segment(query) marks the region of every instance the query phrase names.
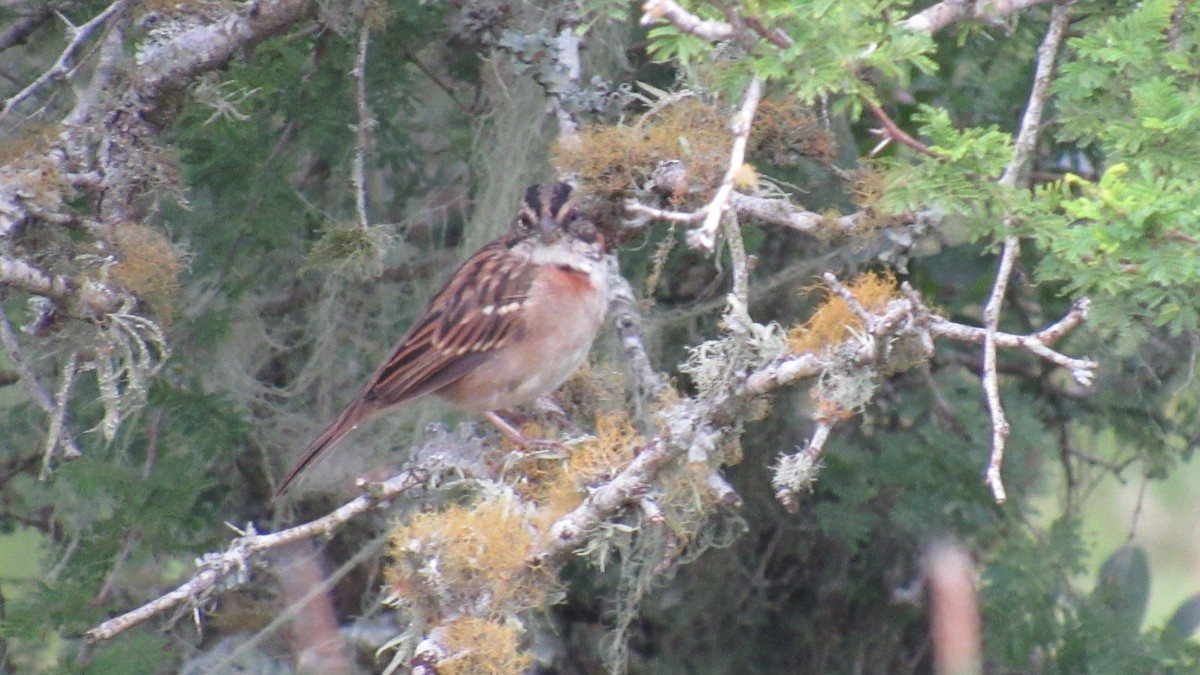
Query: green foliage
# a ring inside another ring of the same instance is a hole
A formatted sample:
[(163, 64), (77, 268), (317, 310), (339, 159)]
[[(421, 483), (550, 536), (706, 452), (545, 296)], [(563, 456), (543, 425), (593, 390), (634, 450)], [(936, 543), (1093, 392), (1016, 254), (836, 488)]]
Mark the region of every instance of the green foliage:
[(1100, 319), (1106, 323), (1138, 317), (1176, 333), (1194, 330), (1200, 323), (1200, 315), (1193, 299), (1200, 284), (1200, 264), (1193, 252), (1200, 239), (1200, 192), (1200, 172), (1189, 175), (1163, 175), (1158, 169), (1139, 162), (1137, 166), (1113, 164), (1095, 184), (1070, 175), (1061, 183), (1044, 188), (1038, 195), (1062, 216), (1040, 218), (1031, 232), (1045, 253), (1038, 271), (1043, 279), (1064, 281), (1067, 292), (1092, 295), (1105, 303)]
[(1200, 279), (1200, 266), (1192, 252), (1200, 238), (1196, 223), (1200, 220), (1200, 173), (1192, 159), (1200, 150), (1200, 87), (1193, 76), (1200, 64), (1195, 37), (1200, 15), (1195, 5), (1158, 0), (1138, 4), (1125, 13), (1101, 14), (1080, 23), (1078, 36), (1068, 42), (1072, 59), (1064, 64), (1054, 87), (1060, 113), (1054, 131), (1060, 141), (1080, 147), (1110, 163), (1096, 183), (1070, 175), (1060, 184), (1047, 186), (1038, 194), (1057, 214), (1037, 221), (1031, 233), (1045, 251), (1038, 273), (1045, 280), (1064, 281), (1068, 292), (1091, 294), (1101, 301), (1100, 321), (1114, 327), (1134, 316), (1175, 333), (1194, 331), (1200, 323), (1194, 300)]
[(940, 157), (924, 158), (914, 165), (906, 158), (896, 158), (879, 162), (885, 173), (886, 188), (880, 203), (881, 208), (896, 214), (928, 208), (933, 204), (949, 213), (972, 216), (971, 222), (979, 222), (976, 237), (997, 231), (1006, 203), (1002, 200), (1016, 197), (995, 184), (1012, 155), (1011, 137), (996, 127), (956, 129), (946, 111), (922, 105), (913, 120), (921, 125), (919, 134), (929, 139), (929, 148)]
[[(733, 73), (749, 71), (780, 84), (805, 104), (813, 104), (833, 95), (849, 95), (852, 106), (860, 95), (872, 99), (877, 97), (860, 77), (861, 72), (874, 71), (887, 78), (906, 82), (913, 72), (929, 73), (936, 67), (929, 56), (934, 45), (928, 36), (904, 30), (890, 22), (877, 20), (907, 3), (893, 0), (864, 0), (802, 3), (760, 0), (747, 3), (746, 12), (766, 25), (784, 30), (795, 43), (786, 49), (768, 48), (755, 49), (747, 58), (737, 58), (714, 68), (712, 49), (708, 42), (668, 24), (656, 26), (650, 30), (649, 55), (665, 61), (673, 61), (686, 69), (706, 62), (722, 82), (731, 85), (742, 82)], [(701, 3), (692, 10), (704, 19), (723, 20), (724, 14), (719, 4)], [(797, 72), (805, 73), (804, 77), (794, 77)]]

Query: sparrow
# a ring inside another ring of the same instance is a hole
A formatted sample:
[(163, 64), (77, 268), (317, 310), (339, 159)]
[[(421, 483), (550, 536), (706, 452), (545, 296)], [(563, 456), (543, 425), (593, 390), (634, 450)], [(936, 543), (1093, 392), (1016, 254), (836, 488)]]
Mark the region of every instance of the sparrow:
[(571, 187), (563, 182), (532, 185), (526, 191), (516, 219), (506, 234), (482, 247), (461, 265), (344, 410), (307, 448), (274, 490), (276, 499), (306, 470), (359, 425), (384, 412), (431, 393), (467, 411), (482, 414), (503, 433), (524, 446), (530, 443), (495, 412), (532, 401), (558, 388), (585, 360), (607, 313), (609, 294), (604, 237), (594, 224), (582, 215)]

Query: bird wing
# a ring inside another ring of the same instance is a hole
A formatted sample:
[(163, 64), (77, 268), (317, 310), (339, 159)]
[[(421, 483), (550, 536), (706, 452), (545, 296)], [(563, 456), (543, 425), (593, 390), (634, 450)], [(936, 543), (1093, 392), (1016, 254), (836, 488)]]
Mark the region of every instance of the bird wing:
[(457, 380), (512, 340), (520, 338), (527, 329), (522, 308), (534, 279), (534, 264), (528, 258), (512, 252), (504, 242), (498, 241), (486, 246), (466, 261), (436, 296), (408, 334), (400, 341), (360, 393), (360, 400), (371, 410), (380, 410), (435, 391)]

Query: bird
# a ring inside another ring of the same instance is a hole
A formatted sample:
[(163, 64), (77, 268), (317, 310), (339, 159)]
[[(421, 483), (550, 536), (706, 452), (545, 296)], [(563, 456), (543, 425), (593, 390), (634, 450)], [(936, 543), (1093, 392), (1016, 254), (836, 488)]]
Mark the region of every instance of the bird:
[(555, 390), (583, 364), (607, 314), (609, 293), (604, 234), (580, 211), (578, 195), (567, 182), (534, 184), (526, 189), (517, 216), (506, 234), (480, 248), (457, 269), (342, 412), (306, 448), (299, 459), (277, 485), (273, 499), (278, 499), (303, 474), (358, 425), (428, 394), (444, 398), (467, 412), (482, 414), (503, 433), (524, 446), (530, 442), (495, 412), (535, 400)]

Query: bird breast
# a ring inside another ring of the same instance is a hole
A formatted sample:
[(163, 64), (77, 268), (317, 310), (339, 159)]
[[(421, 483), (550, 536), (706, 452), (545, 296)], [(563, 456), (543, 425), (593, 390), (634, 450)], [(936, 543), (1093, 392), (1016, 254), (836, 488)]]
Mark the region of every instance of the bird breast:
[(483, 412), (508, 408), (526, 403), (555, 390), (582, 365), (603, 322), (608, 306), (608, 284), (603, 262), (586, 257), (571, 256), (568, 261), (557, 259), (534, 261), (540, 266), (521, 311), (526, 314), (523, 335), (495, 351), (491, 357), (460, 379), (436, 393), (470, 412)]

